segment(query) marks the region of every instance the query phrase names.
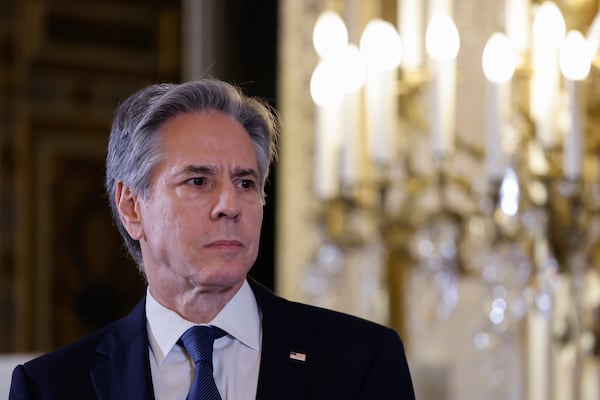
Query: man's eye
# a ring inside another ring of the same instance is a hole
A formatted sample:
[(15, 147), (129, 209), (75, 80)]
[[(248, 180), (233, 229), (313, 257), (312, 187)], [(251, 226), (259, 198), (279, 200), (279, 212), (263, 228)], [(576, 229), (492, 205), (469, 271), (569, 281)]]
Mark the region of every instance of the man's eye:
[(254, 181), (249, 179), (245, 179), (240, 182), (241, 187), (245, 189), (252, 189), (256, 187), (256, 185)]
[(189, 182), (193, 185), (198, 186), (202, 186), (206, 184), (206, 178), (202, 177), (196, 177), (189, 180)]

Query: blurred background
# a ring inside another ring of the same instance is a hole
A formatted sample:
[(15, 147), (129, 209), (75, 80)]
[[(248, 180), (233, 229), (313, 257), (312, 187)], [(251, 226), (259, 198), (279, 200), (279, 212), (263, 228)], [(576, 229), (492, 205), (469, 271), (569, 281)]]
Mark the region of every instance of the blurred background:
[(280, 110), (282, 120), (281, 155), (269, 182), (261, 251), (252, 275), (284, 297), (351, 313), (396, 328), (404, 338), (418, 399), (459, 399), (594, 400), (600, 398), (600, 253), (599, 62), (600, 24), (598, 0), (262, 0), (0, 0), (0, 354), (0, 391), (17, 361), (63, 345), (127, 313), (144, 292), (144, 282), (127, 256), (112, 222), (103, 188), (104, 156), (113, 110), (128, 95), (151, 82), (184, 81), (210, 75), (238, 84), (249, 94), (261, 97)]

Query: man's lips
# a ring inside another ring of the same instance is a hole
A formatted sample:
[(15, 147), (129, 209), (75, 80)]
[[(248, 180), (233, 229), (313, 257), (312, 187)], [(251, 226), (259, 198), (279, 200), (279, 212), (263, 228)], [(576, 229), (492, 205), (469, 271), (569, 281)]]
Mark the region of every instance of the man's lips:
[(225, 249), (238, 248), (243, 247), (242, 243), (236, 240), (219, 240), (210, 243), (205, 247), (214, 248), (221, 248)]

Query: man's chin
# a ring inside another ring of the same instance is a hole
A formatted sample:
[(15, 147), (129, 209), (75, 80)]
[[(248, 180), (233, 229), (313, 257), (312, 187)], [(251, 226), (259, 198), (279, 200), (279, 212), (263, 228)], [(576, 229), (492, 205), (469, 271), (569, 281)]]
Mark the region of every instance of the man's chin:
[(205, 289), (211, 289), (216, 292), (220, 292), (237, 291), (242, 285), (246, 279), (246, 275), (220, 275), (216, 276), (211, 276), (201, 279), (196, 282), (197, 286), (202, 287)]

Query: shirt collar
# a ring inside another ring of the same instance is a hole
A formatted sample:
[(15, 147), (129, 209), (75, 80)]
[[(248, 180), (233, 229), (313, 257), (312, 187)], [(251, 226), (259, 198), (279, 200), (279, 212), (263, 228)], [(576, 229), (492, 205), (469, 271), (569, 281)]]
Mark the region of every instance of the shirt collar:
[[(245, 345), (257, 351), (260, 347), (260, 334), (261, 327), (258, 306), (254, 294), (247, 281), (244, 281), (243, 285), (233, 297), (208, 325), (214, 325), (224, 330), (231, 336)], [(178, 314), (160, 304), (147, 289), (146, 306), (147, 329), (150, 345), (159, 366), (175, 345), (183, 333), (192, 326), (196, 324), (183, 318)]]

